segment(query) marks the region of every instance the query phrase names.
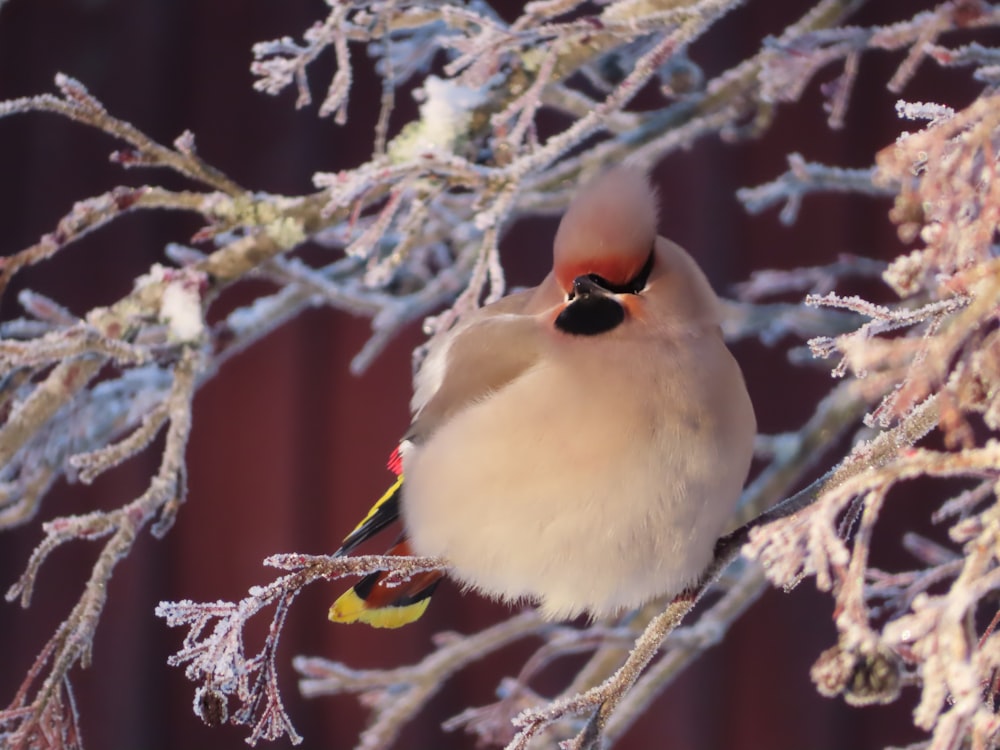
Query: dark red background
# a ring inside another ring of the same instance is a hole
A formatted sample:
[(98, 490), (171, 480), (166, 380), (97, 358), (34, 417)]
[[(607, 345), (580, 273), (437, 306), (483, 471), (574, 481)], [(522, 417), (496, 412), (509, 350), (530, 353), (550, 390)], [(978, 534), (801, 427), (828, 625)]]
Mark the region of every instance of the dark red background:
[[(197, 395), (189, 461), (190, 497), (169, 537), (160, 542), (145, 534), (115, 574), (90, 669), (72, 672), (89, 749), (242, 748), (245, 728), (206, 728), (191, 712), (193, 686), (165, 662), (184, 636), (152, 615), (160, 599), (235, 600), (276, 574), (260, 561), (277, 552), (328, 553), (386, 485), (385, 458), (407, 423), (411, 350), (422, 338), (414, 325), (359, 379), (347, 373), (347, 362), (365, 341), (369, 323), (328, 309), (306, 314), (231, 362)], [(253, 91), (249, 66), (253, 42), (300, 33), (326, 12), (319, 0), (49, 0), (10, 0), (0, 11), (0, 99), (50, 92), (57, 70), (78, 78), (113, 111), (165, 143), (190, 128), (205, 159), (252, 189), (291, 194), (310, 192), (312, 173), (356, 166), (369, 154), (378, 82), (368, 73), (356, 77), (346, 129), (294, 108), (292, 92), (275, 99)], [(899, 251), (884, 201), (825, 197), (807, 198), (796, 227), (782, 228), (773, 212), (750, 218), (733, 197), (737, 188), (767, 181), (785, 169), (785, 153), (797, 150), (810, 160), (862, 167), (902, 129), (884, 86), (902, 56), (874, 52), (864, 59), (845, 131), (829, 131), (816, 82), (798, 105), (782, 107), (772, 130), (760, 141), (727, 146), (713, 137), (666, 159), (655, 172), (663, 199), (662, 231), (691, 249), (722, 291), (759, 268), (819, 264), (847, 251), (891, 257)], [(896, 707), (852, 710), (816, 694), (808, 678), (809, 665), (834, 638), (829, 601), (808, 582), (789, 595), (771, 591), (661, 698), (618, 747), (751, 750), (873, 748), (918, 738), (908, 723), (913, 691)], [(416, 661), (430, 649), (429, 635), (446, 628), (470, 633), (504, 616), (504, 609), (444, 586), (421, 623), (394, 633), (332, 626), (324, 615), (338, 587), (316, 585), (294, 604), (281, 646), (284, 695), (307, 748), (350, 748), (367, 716), (352, 697), (300, 700), (289, 660), (296, 654), (323, 655), (359, 666), (392, 666)], [(10, 254), (32, 243), (78, 200), (123, 183), (185, 185), (171, 174), (118, 170), (105, 156), (118, 145), (105, 135), (48, 114), (0, 119), (0, 254)], [(199, 226), (187, 215), (147, 214), (126, 217), (22, 276), (19, 284), (52, 295), (78, 313), (116, 300), (161, 254), (166, 241), (185, 241)], [(78, 597), (97, 546), (79, 541), (57, 551), (42, 570), (31, 609), (0, 603), (0, 704), (7, 704), (35, 654)], [(744, 343), (736, 346), (764, 433), (795, 429), (829, 383), (824, 369), (792, 369), (779, 351)], [(142, 491), (157, 459), (150, 451), (87, 487), (58, 485), (33, 524), (4, 535), (0, 550), (0, 589), (14, 582), (41, 533), (37, 523), (55, 516), (122, 504)], [(437, 725), (461, 707), (489, 702), (500, 676), (512, 673), (534, 646), (527, 642), (476, 665), (451, 680), (397, 747), (471, 748), (468, 735), (443, 735)], [(804, 6), (791, 0), (756, 1), (730, 15), (694, 47), (693, 56), (713, 75), (756, 49), (765, 33), (778, 33)], [(511, 284), (534, 284), (544, 272), (555, 222), (531, 219), (514, 226), (502, 244)], [(902, 96), (962, 106), (975, 95), (964, 74), (945, 74), (924, 62), (920, 81)], [(859, 21), (897, 19), (915, 11), (916, 2), (884, 0)], [(328, 55), (311, 70), (318, 100), (333, 68)], [(567, 660), (549, 669), (549, 689), (562, 684), (579, 662)], [(6, 319), (17, 313), (11, 292), (0, 309)], [(253, 290), (234, 292), (227, 304), (247, 299)], [(818, 78), (829, 81), (841, 72), (831, 67)]]

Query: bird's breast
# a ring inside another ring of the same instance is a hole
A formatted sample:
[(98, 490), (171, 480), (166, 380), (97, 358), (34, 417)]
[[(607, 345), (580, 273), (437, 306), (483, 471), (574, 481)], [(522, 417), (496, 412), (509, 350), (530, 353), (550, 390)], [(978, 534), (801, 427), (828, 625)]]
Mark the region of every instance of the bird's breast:
[(688, 584), (704, 567), (731, 503), (720, 512), (706, 511), (705, 496), (726, 492), (735, 500), (746, 471), (732, 478), (717, 465), (719, 425), (705, 424), (696, 384), (686, 382), (685, 363), (668, 349), (657, 354), (623, 347), (594, 356), (576, 356), (574, 349), (540, 362), (503, 388), (457, 413), (406, 456), (403, 517), (416, 553), (447, 557), (460, 581), (499, 599), (538, 598), (549, 614), (562, 617), (585, 611), (601, 614), (635, 606), (663, 591)]

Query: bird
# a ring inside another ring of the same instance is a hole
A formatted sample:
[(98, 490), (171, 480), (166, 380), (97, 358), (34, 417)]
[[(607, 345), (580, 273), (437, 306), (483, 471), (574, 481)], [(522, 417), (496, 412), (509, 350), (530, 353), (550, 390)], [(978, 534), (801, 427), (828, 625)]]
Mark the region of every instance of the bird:
[[(414, 380), (411, 424), (389, 463), (398, 479), (334, 554), (345, 555), (388, 525), (401, 520), (402, 532), (388, 554), (430, 555), (445, 560), (447, 575), (466, 589), (512, 604), (533, 603), (550, 620), (613, 617), (694, 584), (711, 561), (716, 540), (726, 531), (752, 462), (756, 420), (741, 369), (721, 337), (722, 304), (701, 269), (683, 248), (658, 234), (659, 199), (644, 170), (619, 165), (605, 171), (576, 191), (553, 238), (553, 268), (537, 287), (518, 291), (480, 308), (431, 341), (428, 353)], [(384, 585), (386, 573), (372, 572), (333, 604), (328, 617), (335, 622), (363, 622), (376, 627), (399, 627), (420, 618), (445, 571), (429, 571), (403, 584)]]

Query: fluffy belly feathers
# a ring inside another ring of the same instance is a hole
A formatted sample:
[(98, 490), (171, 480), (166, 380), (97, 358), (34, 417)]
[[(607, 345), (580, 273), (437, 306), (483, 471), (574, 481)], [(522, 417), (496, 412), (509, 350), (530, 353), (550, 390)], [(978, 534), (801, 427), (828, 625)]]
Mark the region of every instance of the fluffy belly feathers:
[[(732, 509), (732, 503), (704, 503), (706, 497), (736, 497), (746, 471), (719, 471), (725, 425), (702, 422), (689, 402), (667, 412), (651, 413), (642, 394), (622, 393), (622, 398), (591, 401), (577, 386), (580, 381), (552, 368), (538, 367), (489, 398), (467, 408), (439, 428), (425, 444), (414, 446), (404, 459), (405, 480), (402, 513), (415, 553), (445, 557), (460, 583), (496, 598), (538, 600), (547, 616), (562, 618), (582, 613), (606, 615), (638, 606), (662, 593), (678, 591), (695, 580), (711, 558), (712, 547)], [(704, 456), (696, 464), (680, 456)], [(561, 463), (561, 471), (553, 471), (552, 461)]]

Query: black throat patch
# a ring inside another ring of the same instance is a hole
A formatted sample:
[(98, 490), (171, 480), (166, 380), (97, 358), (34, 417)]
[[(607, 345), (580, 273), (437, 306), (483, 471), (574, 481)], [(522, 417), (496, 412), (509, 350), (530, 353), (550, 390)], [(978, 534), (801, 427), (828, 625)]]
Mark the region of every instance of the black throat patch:
[(614, 329), (625, 320), (625, 312), (623, 306), (612, 297), (601, 295), (589, 295), (576, 298), (569, 303), (558, 316), (555, 321), (555, 327), (564, 332), (575, 335), (597, 335)]

